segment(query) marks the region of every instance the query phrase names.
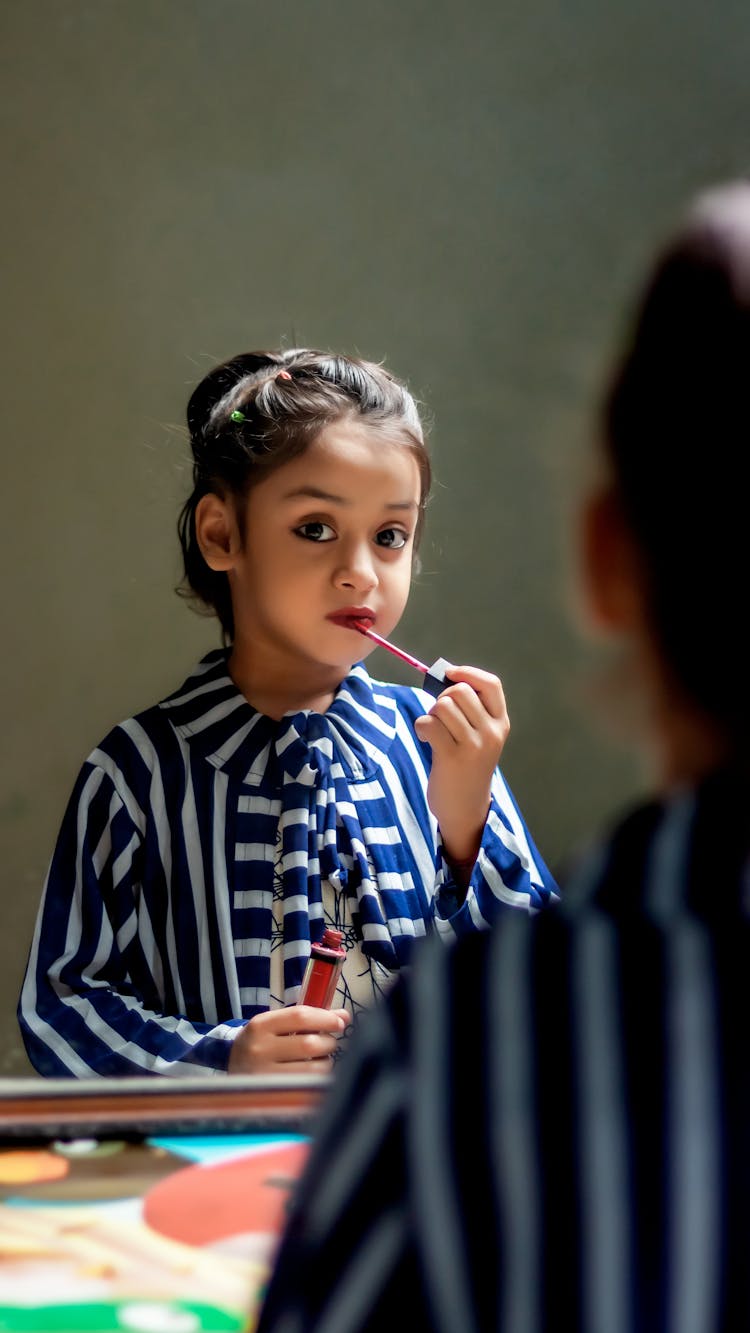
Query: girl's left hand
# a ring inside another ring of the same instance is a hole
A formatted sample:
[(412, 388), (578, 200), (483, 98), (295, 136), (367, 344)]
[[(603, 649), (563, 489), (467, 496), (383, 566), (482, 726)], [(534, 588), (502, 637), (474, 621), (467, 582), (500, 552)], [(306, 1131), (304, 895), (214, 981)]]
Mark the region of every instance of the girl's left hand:
[(416, 721), (415, 728), (419, 739), (431, 744), (433, 759), (427, 791), (428, 804), (438, 823), (448, 860), (465, 861), (478, 852), (490, 802), (492, 774), (497, 766), (510, 730), (510, 724), (502, 685), (498, 677), (480, 669), (468, 666), (452, 666), (446, 674), (452, 684), (442, 691), (429, 713)]

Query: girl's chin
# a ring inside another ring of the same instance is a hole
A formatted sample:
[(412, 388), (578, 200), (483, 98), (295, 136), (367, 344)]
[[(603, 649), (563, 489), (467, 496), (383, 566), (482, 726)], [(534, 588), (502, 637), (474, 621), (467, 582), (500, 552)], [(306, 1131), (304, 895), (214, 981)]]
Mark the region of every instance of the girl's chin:
[(341, 652), (328, 654), (318, 653), (313, 655), (310, 660), (315, 662), (321, 670), (339, 675), (342, 679), (352, 668), (358, 662), (369, 655), (368, 649), (363, 644), (364, 650), (359, 652), (350, 650), (346, 653)]

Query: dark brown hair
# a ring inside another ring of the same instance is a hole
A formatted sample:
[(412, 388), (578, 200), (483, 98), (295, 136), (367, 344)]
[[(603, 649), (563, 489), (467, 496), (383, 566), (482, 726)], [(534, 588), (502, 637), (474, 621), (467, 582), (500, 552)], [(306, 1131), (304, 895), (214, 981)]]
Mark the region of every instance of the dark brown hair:
[(750, 664), (744, 623), (750, 583), (748, 528), (750, 485), (750, 181), (736, 181), (700, 196), (680, 227), (659, 254), (638, 306), (633, 334), (615, 368), (603, 409), (603, 438), (626, 519), (640, 547), (647, 576), (650, 624), (667, 666), (688, 695), (731, 736), (750, 728)]

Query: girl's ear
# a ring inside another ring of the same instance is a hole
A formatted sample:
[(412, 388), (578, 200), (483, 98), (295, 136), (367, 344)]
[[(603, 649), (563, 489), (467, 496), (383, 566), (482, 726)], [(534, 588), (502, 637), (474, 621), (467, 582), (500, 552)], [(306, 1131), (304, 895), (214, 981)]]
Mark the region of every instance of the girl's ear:
[(197, 543), (208, 566), (215, 571), (228, 571), (234, 566), (235, 558), (241, 549), (240, 537), (233, 505), (212, 492), (200, 498), (195, 511), (195, 529)]
[(580, 514), (580, 538), (579, 581), (583, 611), (592, 628), (607, 633), (630, 633), (644, 623), (644, 592), (642, 566), (635, 541), (625, 519), (615, 493), (608, 486), (591, 492), (583, 502)]

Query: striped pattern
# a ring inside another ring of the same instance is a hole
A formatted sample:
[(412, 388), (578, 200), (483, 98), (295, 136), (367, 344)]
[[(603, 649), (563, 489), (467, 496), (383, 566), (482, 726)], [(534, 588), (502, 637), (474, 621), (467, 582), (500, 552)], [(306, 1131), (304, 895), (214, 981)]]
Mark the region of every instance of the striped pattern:
[(30, 1058), (39, 1071), (48, 1075), (213, 1074), (224, 1069), (238, 1024), (271, 1005), (271, 949), (283, 953), (283, 1004), (295, 1001), (312, 940), (323, 934), (324, 891), (347, 895), (352, 922), (366, 957), (392, 973), (408, 961), (414, 941), (434, 923), (449, 938), (487, 924), (504, 903), (534, 911), (548, 903), (556, 888), (498, 771), (480, 858), (465, 902), (459, 907), (426, 797), (430, 749), (418, 741), (412, 724), (432, 703), (429, 695), (404, 687), (372, 682), (361, 664), (346, 678), (326, 715), (305, 711), (274, 721), (255, 711), (234, 687), (222, 649), (206, 656), (180, 690), (157, 706), (115, 728), (84, 764), (65, 815), (43, 895), (19, 1007), (19, 1019)]
[(747, 1038), (750, 881), (750, 782), (725, 772), (665, 803), (645, 806), (628, 817), (573, 875), (557, 906), (534, 920), (515, 912), (503, 915), (493, 929), (440, 950), (429, 940), (386, 1000), (364, 1018), (337, 1072), (295, 1200), (257, 1333), (349, 1333), (406, 1326), (446, 1333), (577, 1331), (584, 1333), (712, 1333), (750, 1328), (750, 1063)]

